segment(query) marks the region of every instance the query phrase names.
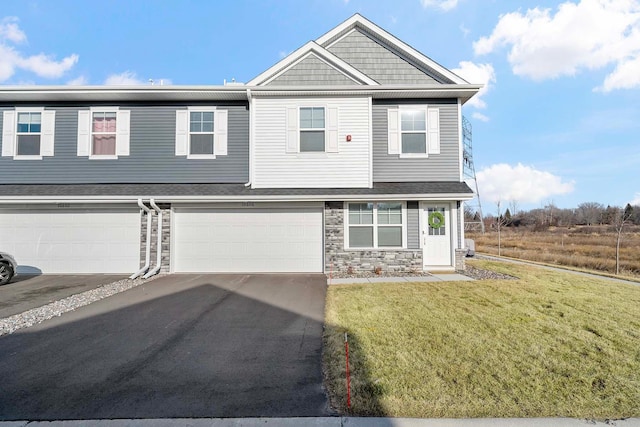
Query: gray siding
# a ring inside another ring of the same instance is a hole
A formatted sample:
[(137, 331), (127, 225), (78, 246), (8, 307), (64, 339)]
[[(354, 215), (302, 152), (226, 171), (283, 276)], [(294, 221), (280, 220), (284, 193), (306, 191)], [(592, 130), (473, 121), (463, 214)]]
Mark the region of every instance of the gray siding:
[(314, 55), (310, 55), (269, 83), (268, 85), (283, 86), (299, 86), (316, 85), (320, 86), (329, 85), (351, 85), (358, 84), (339, 71), (330, 66)]
[(418, 249), (420, 246), (420, 240), (421, 232), (420, 234), (419, 215), (420, 217), (419, 203), (416, 201), (407, 201), (407, 248), (410, 249)]
[(376, 81), (381, 84), (429, 84), (440, 83), (432, 76), (427, 74), (377, 41), (357, 29), (334, 44), (328, 50), (335, 55)]
[[(21, 183), (26, 184), (45, 183), (49, 184), (98, 183), (241, 183), (248, 182), (249, 130), (249, 116), (247, 105), (228, 105), (217, 107), (228, 110), (228, 155), (209, 160), (197, 160), (175, 155), (175, 132), (176, 110), (187, 107), (169, 106), (124, 106), (120, 109), (131, 109), (130, 155), (111, 160), (90, 160), (86, 157), (77, 157), (77, 123), (78, 111), (89, 106), (64, 106), (47, 108), (56, 110), (56, 122), (54, 146), (54, 156), (36, 160), (14, 160), (10, 157), (0, 157), (0, 183), (7, 184)], [(2, 127), (2, 116), (0, 112), (0, 135)]]
[(397, 155), (388, 155), (388, 124), (387, 111), (391, 108), (398, 108), (398, 102), (374, 102), (372, 114), (373, 146), (373, 182), (380, 182), (445, 181), (460, 181), (459, 134), (457, 104), (455, 100), (450, 101), (436, 100), (412, 100), (408, 103), (413, 105), (422, 104), (440, 108), (440, 130), (441, 134), (440, 149), (440, 154), (431, 154), (428, 158), (420, 159), (401, 158)]

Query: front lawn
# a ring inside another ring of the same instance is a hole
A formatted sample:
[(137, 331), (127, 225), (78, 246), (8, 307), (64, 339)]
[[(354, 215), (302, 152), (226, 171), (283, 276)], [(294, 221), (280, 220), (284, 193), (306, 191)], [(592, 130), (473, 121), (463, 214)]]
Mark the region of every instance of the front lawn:
[[(340, 412), (363, 416), (426, 417), (536, 417), (559, 416), (602, 419), (640, 416), (640, 287), (500, 262), (474, 261), (472, 265), (519, 277), (519, 280), (488, 280), (468, 282), (398, 283), (331, 286), (327, 296), (324, 360), (326, 382), (333, 405)], [(344, 331), (349, 334), (352, 377), (352, 409), (346, 411)]]

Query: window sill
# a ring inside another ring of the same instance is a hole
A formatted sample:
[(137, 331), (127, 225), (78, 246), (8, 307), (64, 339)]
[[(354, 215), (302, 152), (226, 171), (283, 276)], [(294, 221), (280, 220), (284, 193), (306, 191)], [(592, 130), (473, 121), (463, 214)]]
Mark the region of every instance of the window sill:
[(216, 159), (216, 155), (215, 154), (211, 155), (207, 154), (189, 154), (188, 156), (187, 154), (187, 159), (211, 159)]
[(118, 156), (116, 155), (90, 155), (89, 158), (89, 160), (113, 160), (118, 159)]
[(409, 250), (414, 251), (419, 249), (409, 249), (405, 247), (377, 247), (379, 248), (369, 247), (356, 248), (350, 247), (343, 248), (347, 251), (355, 252), (360, 251), (405, 251)]
[(42, 156), (40, 155), (16, 155), (12, 158), (15, 160), (42, 160)]
[(429, 157), (428, 154), (416, 153), (403, 153), (398, 156), (402, 159), (402, 158), (413, 159), (424, 159)]

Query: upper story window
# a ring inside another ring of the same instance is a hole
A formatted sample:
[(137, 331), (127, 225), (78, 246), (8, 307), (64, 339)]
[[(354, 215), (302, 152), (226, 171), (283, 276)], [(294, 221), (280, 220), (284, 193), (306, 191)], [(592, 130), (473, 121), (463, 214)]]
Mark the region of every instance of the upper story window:
[(286, 134), (285, 149), (286, 153), (338, 153), (338, 108), (330, 105), (327, 106), (313, 105), (291, 106), (286, 107)]
[(17, 129), (16, 134), (17, 138), (16, 145), (16, 156), (40, 156), (42, 112), (17, 112)]
[(427, 154), (426, 114), (426, 110), (401, 110), (401, 154)]
[(427, 157), (432, 154), (440, 154), (440, 108), (421, 106), (401, 106), (397, 109), (388, 109), (388, 154), (395, 154), (401, 157), (414, 158)]
[(300, 107), (300, 152), (325, 152), (325, 107)]
[(117, 118), (116, 112), (92, 112), (92, 132), (91, 136), (92, 140), (91, 151), (90, 155), (95, 156), (116, 156), (116, 140)]
[(53, 156), (54, 148), (55, 111), (37, 107), (31, 107), (27, 108), (18, 108), (14, 111), (3, 111), (3, 118), (2, 147), (2, 156), (9, 156), (15, 159), (33, 160), (40, 159), (45, 156)]
[(218, 156), (222, 156), (227, 155), (227, 131), (228, 111), (212, 106), (211, 107), (205, 106), (197, 107), (195, 106), (186, 108), (186, 110), (176, 110), (176, 145), (175, 154), (178, 156), (185, 156), (189, 159), (214, 159)]
[(214, 112), (212, 111), (207, 112), (203, 111), (190, 111), (189, 153), (191, 155), (214, 155)]
[(82, 110), (78, 111), (78, 115), (77, 156), (86, 156), (90, 159), (101, 160), (116, 159), (120, 156), (129, 156), (130, 132), (130, 110), (120, 110), (119, 107), (93, 107), (88, 110)]
[(405, 246), (404, 237), (404, 230), (406, 222), (404, 204), (400, 202), (380, 202), (370, 203), (348, 203), (345, 224), (347, 229), (345, 243), (347, 248), (401, 248)]

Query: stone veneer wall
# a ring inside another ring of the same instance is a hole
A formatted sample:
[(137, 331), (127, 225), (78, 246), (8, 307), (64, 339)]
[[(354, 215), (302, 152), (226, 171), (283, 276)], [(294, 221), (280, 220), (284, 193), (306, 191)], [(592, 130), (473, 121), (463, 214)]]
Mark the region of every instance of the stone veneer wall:
[[(140, 267), (144, 266), (145, 261), (147, 222), (150, 218), (152, 220), (151, 233), (151, 242), (150, 269), (156, 268), (157, 252), (158, 214), (152, 210), (153, 215), (143, 215), (141, 223), (140, 263)], [(163, 225), (162, 248), (162, 253), (160, 273), (168, 273), (170, 270), (170, 250), (171, 228), (171, 206), (168, 204), (157, 204), (162, 211), (163, 215), (162, 227)]]
[(377, 267), (381, 268), (382, 272), (422, 272), (422, 249), (382, 250), (344, 250), (344, 215), (343, 202), (326, 202), (324, 209), (325, 235), (325, 269), (327, 273), (331, 271), (344, 273), (351, 272), (374, 272)]
[(466, 249), (456, 249), (455, 252), (455, 270), (458, 271), (464, 271), (466, 267), (465, 263), (466, 255)]

